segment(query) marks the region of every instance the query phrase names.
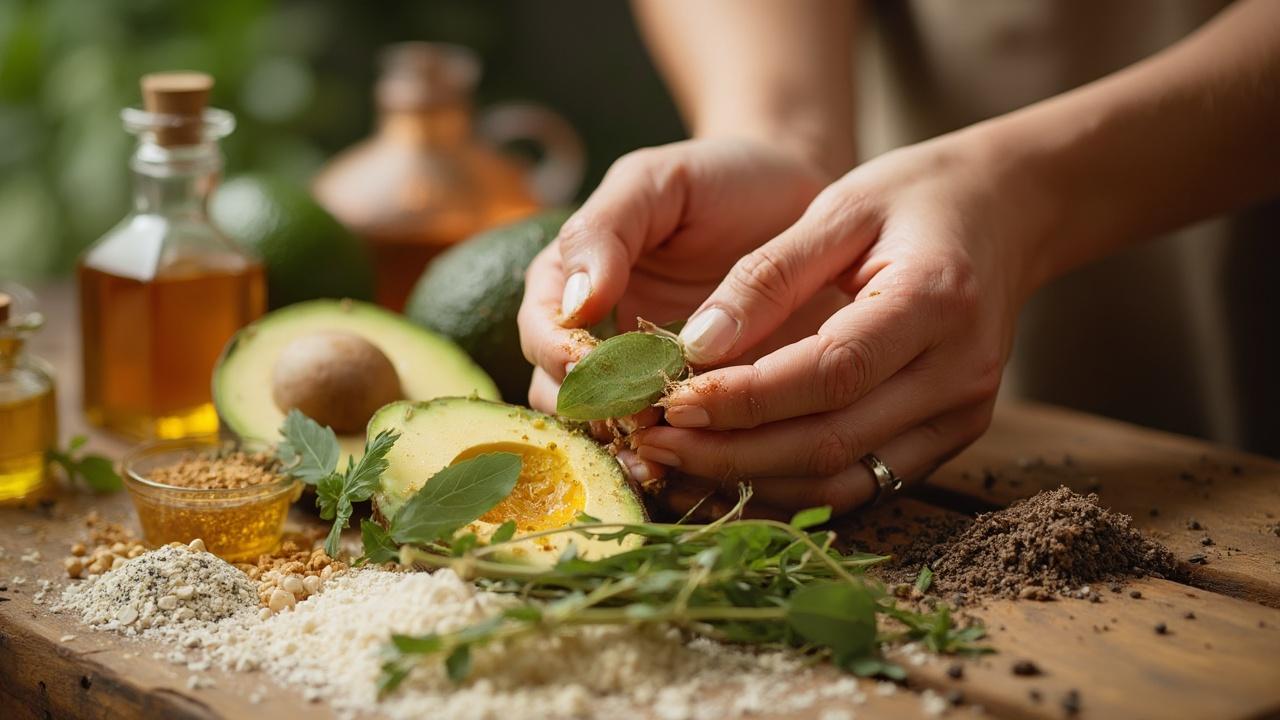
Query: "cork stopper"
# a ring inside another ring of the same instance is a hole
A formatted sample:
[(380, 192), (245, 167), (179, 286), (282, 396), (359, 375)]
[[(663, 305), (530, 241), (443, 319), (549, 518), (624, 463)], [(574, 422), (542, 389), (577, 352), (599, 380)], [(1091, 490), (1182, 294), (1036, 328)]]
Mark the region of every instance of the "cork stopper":
[(198, 72), (163, 72), (144, 75), (141, 80), (141, 85), (145, 108), (148, 112), (169, 116), (175, 122), (158, 126), (155, 131), (157, 144), (164, 146), (198, 145), (203, 139), (203, 116), (214, 81), (210, 75)]
[(12, 299), (10, 295), (4, 293), (0, 293), (0, 326), (6, 325), (9, 323), (12, 303)]

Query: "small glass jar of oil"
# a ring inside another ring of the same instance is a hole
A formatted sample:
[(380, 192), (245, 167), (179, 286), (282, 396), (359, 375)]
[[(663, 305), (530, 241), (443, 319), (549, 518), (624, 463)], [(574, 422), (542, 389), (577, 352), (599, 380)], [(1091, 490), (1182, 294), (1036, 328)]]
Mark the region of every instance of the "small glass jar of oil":
[(44, 498), (49, 491), (47, 452), (55, 446), (57, 435), (57, 418), (54, 381), (50, 366), (25, 351), (26, 339), (43, 325), (43, 318), (37, 310), (34, 296), (26, 289), (13, 283), (0, 283), (0, 505), (23, 504)]

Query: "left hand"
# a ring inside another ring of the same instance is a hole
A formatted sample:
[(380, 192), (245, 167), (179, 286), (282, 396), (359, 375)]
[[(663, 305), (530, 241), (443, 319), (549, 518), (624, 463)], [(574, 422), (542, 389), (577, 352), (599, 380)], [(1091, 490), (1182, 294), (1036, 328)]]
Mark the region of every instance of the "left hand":
[[(710, 368), (665, 397), (667, 425), (637, 432), (641, 458), (680, 469), (687, 486), (673, 479), (668, 497), (675, 510), (685, 509), (712, 490), (731, 500), (740, 481), (752, 483), (757, 513), (783, 515), (800, 508), (829, 504), (839, 514), (872, 500), (876, 491), (871, 474), (859, 460), (872, 452), (905, 480), (921, 477), (979, 437), (988, 426), (1020, 307), (1036, 283), (1038, 266), (1026, 240), (1038, 231), (1040, 203), (1029, 187), (1005, 184), (995, 154), (957, 134), (887, 154), (854, 170), (822, 192), (793, 226), (741, 259), (685, 326), (682, 336), (693, 364)], [(835, 286), (855, 297), (809, 335), (746, 364), (721, 366), (750, 352), (816, 294)]]

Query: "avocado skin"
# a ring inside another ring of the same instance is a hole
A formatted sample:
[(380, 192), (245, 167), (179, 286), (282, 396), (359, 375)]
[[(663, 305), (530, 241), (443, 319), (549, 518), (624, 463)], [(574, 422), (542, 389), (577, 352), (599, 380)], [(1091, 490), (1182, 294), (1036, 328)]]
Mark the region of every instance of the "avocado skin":
[(427, 269), (416, 285), (406, 305), (405, 314), (412, 320), (453, 340), (468, 353), (496, 382), (504, 399), (515, 403), (526, 400), (533, 367), (525, 360), (521, 350), (516, 317), (523, 297), (525, 272), (535, 256), (555, 238), (572, 209), (556, 209), (542, 212), (530, 218), (475, 235), (438, 256)]

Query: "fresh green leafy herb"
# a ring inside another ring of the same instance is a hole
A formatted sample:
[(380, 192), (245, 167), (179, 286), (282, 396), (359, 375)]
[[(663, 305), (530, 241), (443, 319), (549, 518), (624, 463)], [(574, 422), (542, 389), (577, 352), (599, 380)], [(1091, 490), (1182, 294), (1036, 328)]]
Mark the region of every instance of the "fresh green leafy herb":
[(277, 445), (277, 455), (292, 477), (314, 486), (321, 480), (335, 473), (341, 450), (332, 428), (320, 425), (295, 408), (287, 414), (280, 431), (283, 440)]
[(933, 577), (933, 571), (927, 566), (922, 566), (920, 571), (914, 583), (914, 588), (921, 593), (927, 592), (932, 585)]
[(399, 547), (391, 538), (388, 532), (380, 525), (368, 519), (361, 519), (361, 533), (364, 552), (364, 560), (368, 562), (381, 563), (396, 561), (399, 557)]
[(380, 476), (388, 468), (387, 454), (400, 435), (386, 429), (366, 443), (364, 453), (360, 460), (349, 459), (345, 472), (338, 474), (335, 469), (342, 451), (331, 428), (321, 426), (295, 409), (288, 414), (280, 430), (283, 439), (277, 447), (277, 455), (291, 476), (315, 486), (317, 503), (322, 518), (333, 522), (324, 547), (327, 554), (337, 557), (342, 531), (348, 526), (355, 502), (367, 501), (377, 489)]
[(450, 535), (459, 528), (473, 522), (508, 496), (519, 478), (522, 462), (520, 455), (512, 453), (488, 453), (443, 469), (431, 478), (395, 515), (389, 529), (392, 538), (399, 543), (427, 544)]
[(103, 494), (116, 492), (123, 487), (122, 480), (115, 470), (114, 463), (108, 458), (97, 455), (79, 452), (87, 442), (87, 436), (75, 436), (69, 442), (68, 447), (64, 450), (50, 449), (47, 454), (47, 459), (62, 468), (68, 480), (73, 483), (81, 482), (93, 492)]
[[(790, 645), (828, 654), (840, 667), (858, 674), (902, 678), (903, 670), (877, 654), (881, 640), (920, 639), (937, 652), (974, 652), (982, 627), (955, 628), (946, 609), (924, 614), (898, 607), (877, 583), (864, 577), (865, 568), (889, 559), (883, 556), (841, 552), (833, 547), (834, 533), (805, 531), (829, 518), (829, 509), (798, 513), (794, 524), (740, 518), (750, 491), (744, 491), (739, 503), (729, 514), (709, 524), (659, 523), (615, 524), (580, 515), (577, 525), (514, 537), (491, 537), (488, 543), (468, 540), (460, 555), (447, 542), (413, 543), (401, 548), (401, 560), (425, 568), (451, 568), (492, 591), (510, 593), (523, 602), (491, 618), (450, 633), (391, 638), (379, 690), (391, 693), (424, 657), (443, 657), (451, 679), (460, 680), (470, 668), (471, 653), (478, 647), (569, 626), (603, 624), (670, 623), (721, 641), (774, 645)], [(552, 568), (539, 568), (502, 559), (510, 543), (560, 535), (579, 536), (601, 541), (642, 540), (640, 545), (607, 557), (588, 559), (567, 548)], [(877, 615), (897, 620), (897, 633), (878, 637)]]
[(829, 521), (831, 517), (832, 511), (831, 506), (821, 506), (802, 510), (796, 513), (791, 520), (791, 526), (801, 530), (820, 525)]
[(576, 420), (596, 420), (627, 416), (644, 409), (660, 398), (668, 385), (684, 377), (686, 366), (683, 349), (674, 336), (664, 332), (630, 332), (602, 341), (568, 373), (561, 387), (557, 402), (557, 414)]

